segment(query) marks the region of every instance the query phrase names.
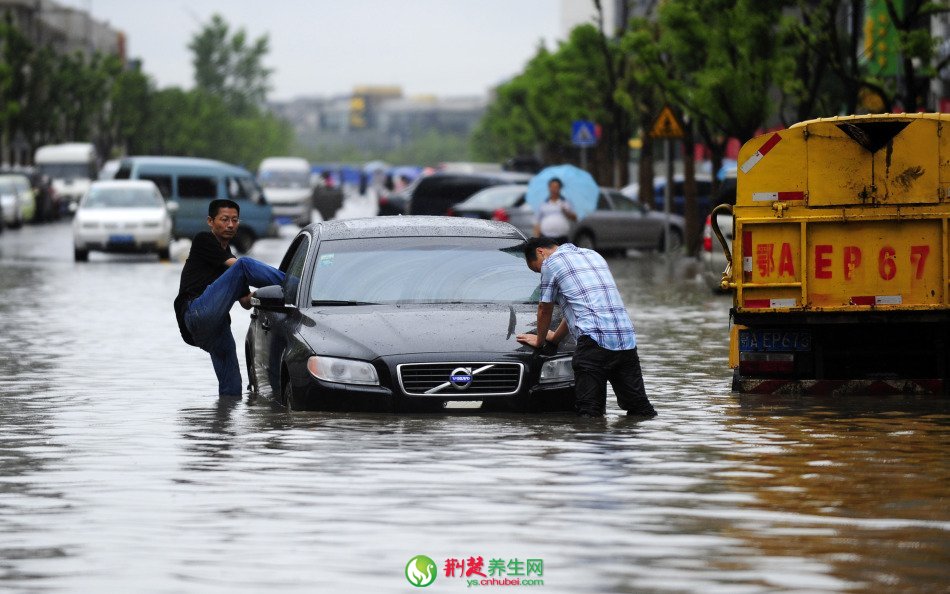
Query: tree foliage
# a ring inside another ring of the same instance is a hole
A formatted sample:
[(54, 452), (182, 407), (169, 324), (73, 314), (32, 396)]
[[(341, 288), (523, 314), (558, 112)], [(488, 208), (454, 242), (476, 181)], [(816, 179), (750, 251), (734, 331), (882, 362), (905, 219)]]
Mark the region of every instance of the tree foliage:
[(272, 70), (263, 66), (262, 62), (269, 50), (269, 41), (266, 35), (250, 41), (242, 28), (231, 34), (229, 26), (221, 15), (215, 14), (199, 33), (194, 36), (188, 46), (193, 55), (194, 77), (196, 89), (222, 99), (235, 114), (252, 114), (263, 107), (269, 89), (268, 80)]
[[(0, 24), (0, 144), (6, 149), (15, 138), (34, 149), (45, 144), (73, 141), (92, 141), (104, 157), (130, 154), (182, 155), (215, 158), (252, 167), (268, 155), (287, 153), (294, 139), (290, 125), (263, 110), (269, 71), (260, 65), (267, 51), (266, 37), (249, 44), (242, 30), (230, 36), (225, 21), (217, 16), (192, 41), (195, 53), (197, 88), (190, 90), (175, 88), (157, 89), (152, 79), (139, 69), (122, 64), (116, 56), (72, 54), (58, 55), (48, 47), (36, 47), (14, 27), (8, 15)], [(221, 39), (224, 47), (210, 44)]]

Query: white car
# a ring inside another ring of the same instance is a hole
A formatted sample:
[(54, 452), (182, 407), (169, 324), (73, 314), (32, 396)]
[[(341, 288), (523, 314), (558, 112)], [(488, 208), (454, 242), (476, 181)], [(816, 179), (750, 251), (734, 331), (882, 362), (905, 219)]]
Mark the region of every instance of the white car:
[(293, 223), (303, 227), (311, 223), (313, 204), (313, 186), (311, 182), (311, 168), (309, 162), (302, 158), (290, 157), (269, 157), (261, 162), (258, 173), (258, 181), (264, 191), (267, 202), (272, 206), (273, 215), (276, 221)]
[(11, 228), (20, 228), (26, 220), (32, 217), (34, 206), (33, 192), (27, 177), (20, 174), (1, 174), (0, 179), (0, 214), (2, 218), (1, 225)]
[(90, 250), (113, 252), (156, 252), (161, 259), (168, 259), (172, 233), (171, 202), (167, 206), (155, 183), (147, 180), (110, 180), (93, 182), (79, 204), (73, 223), (75, 261), (87, 261)]

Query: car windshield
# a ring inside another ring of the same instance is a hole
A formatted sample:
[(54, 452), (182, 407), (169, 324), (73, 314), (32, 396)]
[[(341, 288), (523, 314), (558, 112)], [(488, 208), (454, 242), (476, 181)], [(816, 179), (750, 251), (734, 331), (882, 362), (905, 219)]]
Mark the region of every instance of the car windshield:
[(522, 250), (523, 241), (515, 239), (485, 238), (382, 238), (323, 241), (320, 246), (310, 296), (315, 304), (376, 303), (394, 304), (415, 303), (537, 303), (539, 295), (539, 276), (527, 268)]
[(261, 172), (259, 179), (260, 184), (265, 188), (307, 188), (310, 184), (310, 176), (308, 172), (270, 170)]
[(90, 178), (90, 165), (86, 163), (45, 163), (38, 166), (41, 172), (52, 178), (57, 179)]
[(526, 187), (517, 189), (507, 188), (494, 188), (485, 190), (474, 195), (462, 203), (463, 206), (474, 208), (485, 208), (492, 209), (512, 206), (526, 192)]
[(151, 208), (162, 207), (164, 203), (160, 196), (154, 190), (146, 188), (94, 188), (90, 192), (83, 203), (83, 208)]

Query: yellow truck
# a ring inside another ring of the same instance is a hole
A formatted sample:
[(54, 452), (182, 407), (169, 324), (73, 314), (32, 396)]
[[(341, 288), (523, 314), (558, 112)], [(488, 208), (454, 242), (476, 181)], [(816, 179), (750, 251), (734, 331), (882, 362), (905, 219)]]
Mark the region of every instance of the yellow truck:
[(882, 393), (947, 394), (950, 344), (950, 294), (948, 288), (950, 257), (950, 114), (888, 114), (815, 119), (751, 139), (740, 150), (732, 253), (716, 229), (729, 260), (721, 285), (733, 292), (730, 334), (730, 366), (734, 369), (733, 390), (746, 393), (788, 393), (813, 394)]

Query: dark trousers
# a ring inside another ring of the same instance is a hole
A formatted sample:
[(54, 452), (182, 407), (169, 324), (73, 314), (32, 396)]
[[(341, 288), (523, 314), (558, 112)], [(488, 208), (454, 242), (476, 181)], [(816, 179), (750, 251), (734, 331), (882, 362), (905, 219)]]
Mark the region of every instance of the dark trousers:
[(646, 395), (637, 349), (614, 351), (600, 347), (591, 337), (584, 335), (578, 340), (572, 363), (575, 379), (575, 409), (578, 414), (603, 416), (606, 409), (606, 385), (609, 381), (615, 392), (619, 407), (634, 414), (655, 414), (654, 410)]

